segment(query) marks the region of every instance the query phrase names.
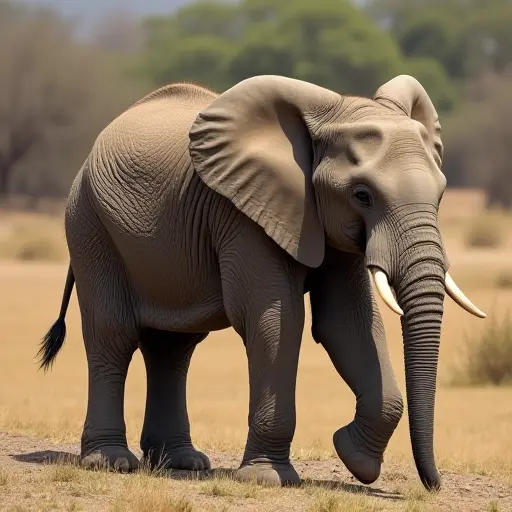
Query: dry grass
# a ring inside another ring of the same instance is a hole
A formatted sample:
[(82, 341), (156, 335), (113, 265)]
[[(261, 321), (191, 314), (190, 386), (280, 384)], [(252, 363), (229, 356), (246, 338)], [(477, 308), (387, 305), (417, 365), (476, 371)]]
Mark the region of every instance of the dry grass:
[(63, 229), (63, 222), (61, 216), (52, 215), (20, 214), (13, 215), (2, 212), (0, 216), (0, 259), (24, 261), (61, 261), (66, 260), (68, 254)]
[(487, 250), (512, 248), (512, 239), (509, 235), (512, 228), (512, 214), (498, 210), (485, 211), (485, 195), (477, 190), (471, 191), (447, 190), (442, 200), (439, 215), (442, 232), (448, 247), (456, 247), (460, 249)]
[(506, 289), (512, 289), (512, 270), (507, 269), (498, 275), (496, 279), (496, 286), (497, 288)]
[(500, 214), (492, 213), (488, 213), (479, 217), (470, 225), (466, 237), (466, 243), (468, 247), (479, 248), (497, 248), (504, 244), (507, 234), (506, 229), (506, 225), (508, 225), (508, 219)]
[(487, 320), (485, 328), (480, 333), (467, 335), (464, 349), (454, 369), (453, 383), (457, 385), (485, 385), (489, 384), (497, 386), (512, 383), (512, 319), (511, 312), (507, 310), (501, 319), (492, 314)]
[(512, 227), (512, 218), (510, 214), (499, 210), (482, 212), (480, 215), (474, 217), (470, 223), (466, 222), (465, 237), (465, 243), (467, 247), (477, 249), (497, 249), (503, 247), (510, 247), (510, 231)]
[(0, 470), (0, 486), (5, 486), (7, 485), (9, 481), (9, 477), (7, 472), (5, 470), (1, 469)]
[(329, 486), (307, 481), (301, 488), (263, 488), (250, 483), (242, 484), (228, 477), (213, 477), (207, 480), (191, 479), (180, 481), (157, 477), (143, 472), (129, 475), (117, 475), (101, 471), (90, 472), (73, 465), (47, 465), (45, 471), (33, 472), (28, 475), (16, 474), (18, 480), (23, 479), (27, 485), (21, 488), (13, 485), (7, 490), (16, 495), (16, 505), (4, 510), (36, 510), (40, 511), (59, 510), (75, 511), (82, 510), (98, 510), (112, 512), (193, 512), (204, 510), (222, 511), (235, 510), (263, 511), (280, 510), (288, 511), (301, 510), (315, 512), (353, 512), (431, 510), (428, 506), (435, 503), (436, 497), (411, 484), (397, 485), (397, 496), (402, 496), (393, 503), (363, 490), (358, 492), (343, 486)]
[[(87, 395), (87, 372), (76, 293), (72, 298), (67, 320), (68, 338), (52, 372), (47, 375), (37, 371), (34, 360), (39, 341), (57, 315), (66, 274), (66, 263), (30, 263), (2, 262), (0, 270), (0, 430), (49, 439), (58, 442), (78, 442), (83, 424)], [(60, 510), (86, 510), (166, 511), (204, 510), (200, 505), (208, 502), (209, 510), (235, 510), (242, 502), (244, 510), (274, 510), (271, 503), (292, 503), (304, 499), (306, 510), (325, 511), (350, 510), (427, 510), (430, 498), (417, 486), (404, 481), (397, 475), (397, 486), (406, 497), (405, 501), (384, 504), (367, 495), (306, 485), (301, 489), (264, 490), (223, 478), (205, 482), (174, 482), (145, 473), (116, 477), (103, 473), (84, 472), (76, 467), (59, 465), (25, 479), (23, 494), (9, 474), (0, 471), (0, 493), (20, 492), (25, 504), (38, 503), (36, 510), (49, 510), (56, 501)], [(443, 385), (450, 381), (452, 366), (459, 356), (466, 332), (480, 332), (487, 322), (471, 317), (447, 299), (442, 339), (435, 426), (436, 458), (441, 469), (489, 475), (512, 483), (512, 438), (509, 433), (512, 422), (511, 388), (455, 388)], [(242, 343), (232, 329), (212, 334), (197, 349), (192, 362), (188, 388), (189, 410), (193, 439), (199, 449), (232, 452), (241, 456), (247, 432), (248, 386), (247, 363)], [(335, 456), (332, 444), (332, 432), (353, 419), (355, 398), (337, 374), (324, 350), (311, 339), (308, 320), (304, 333), (297, 387), (297, 429), (292, 447), (294, 459), (327, 459)], [(501, 315), (512, 306), (512, 289), (496, 287), (497, 277), (510, 264), (508, 250), (502, 249), (488, 252), (466, 250), (458, 228), (445, 238), (454, 278), (481, 309)], [(125, 413), (129, 442), (137, 447), (144, 413), (145, 375), (141, 355), (137, 353), (130, 368), (127, 384)], [(404, 397), (405, 390), (400, 322), (380, 302), (393, 364)], [(407, 419), (405, 414), (387, 450), (386, 462), (412, 465)], [(45, 226), (63, 240), (61, 220), (44, 218)], [(446, 232), (450, 234), (453, 223), (463, 222), (445, 215)], [(0, 241), (2, 237), (2, 220), (0, 216)]]

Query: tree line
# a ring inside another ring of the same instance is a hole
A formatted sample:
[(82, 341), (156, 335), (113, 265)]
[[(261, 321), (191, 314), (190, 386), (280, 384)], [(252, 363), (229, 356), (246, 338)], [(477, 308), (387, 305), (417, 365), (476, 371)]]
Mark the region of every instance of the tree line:
[(137, 19), (124, 12), (115, 12), (101, 22), (87, 39), (78, 39), (72, 25), (50, 10), (22, 6), (13, 0), (0, 0), (0, 196), (60, 197), (66, 194), (73, 178), (100, 130), (129, 104), (153, 88), (175, 81), (194, 81), (220, 92), (251, 75), (278, 74), (303, 79), (342, 93), (371, 96), (380, 85), (398, 73), (412, 74), (424, 85), (441, 115), (446, 153), (444, 168), (450, 186), (482, 186), (488, 191), (488, 203), (512, 208), (512, 171), (509, 165), (512, 124), (508, 115), (512, 105), (508, 92), (512, 87), (512, 0), (367, 0), (362, 6), (347, 0), (242, 0), (238, 2), (196, 1), (168, 15)]

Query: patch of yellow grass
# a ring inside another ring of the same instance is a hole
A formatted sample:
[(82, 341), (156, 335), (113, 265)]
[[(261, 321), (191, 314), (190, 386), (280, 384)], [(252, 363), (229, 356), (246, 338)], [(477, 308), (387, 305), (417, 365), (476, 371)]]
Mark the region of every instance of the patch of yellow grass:
[(98, 510), (113, 512), (191, 512), (206, 510), (220, 511), (237, 510), (267, 512), (276, 510), (322, 512), (354, 512), (432, 510), (426, 507), (437, 498), (409, 482), (398, 484), (396, 492), (398, 499), (393, 500), (383, 497), (373, 496), (368, 488), (361, 488), (360, 492), (345, 489), (343, 484), (331, 486), (316, 482), (306, 482), (299, 488), (279, 488), (258, 486), (252, 483), (240, 483), (225, 475), (205, 480), (192, 478), (185, 480), (173, 480), (164, 476), (158, 477), (144, 471), (128, 475), (122, 475), (101, 471), (85, 471), (74, 464), (58, 464), (46, 465), (43, 470), (31, 473), (21, 472), (15, 475), (17, 486), (10, 489), (13, 506), (5, 510), (63, 511)]
[(0, 486), (5, 486), (7, 485), (9, 481), (9, 477), (7, 471), (0, 469)]
[(142, 477), (134, 476), (125, 481), (115, 493), (110, 508), (110, 512), (193, 512), (195, 509), (191, 501), (184, 493), (182, 494), (174, 489), (171, 482), (165, 481), (153, 480), (147, 477)]
[(512, 268), (508, 268), (500, 273), (496, 278), (496, 287), (503, 289), (512, 289)]
[(229, 497), (246, 499), (251, 498), (257, 499), (260, 494), (268, 490), (255, 483), (242, 483), (235, 481), (233, 478), (227, 477), (218, 477), (208, 481), (203, 486), (202, 491), (204, 494), (215, 497)]
[(503, 245), (506, 241), (508, 234), (508, 228), (510, 224), (509, 217), (501, 213), (491, 212), (487, 212), (477, 218), (469, 227), (466, 234), (466, 243), (468, 247), (483, 248), (497, 248)]
[(26, 261), (63, 261), (67, 259), (68, 255), (64, 232), (63, 220), (61, 216), (28, 214), (5, 214), (0, 219), (0, 259)]

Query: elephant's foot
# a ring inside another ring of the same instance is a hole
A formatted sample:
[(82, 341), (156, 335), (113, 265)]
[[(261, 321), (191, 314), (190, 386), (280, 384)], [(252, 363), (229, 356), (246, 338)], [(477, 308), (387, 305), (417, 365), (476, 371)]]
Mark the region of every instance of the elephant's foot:
[(93, 470), (104, 469), (108, 469), (125, 473), (137, 470), (139, 466), (139, 462), (136, 456), (126, 448), (115, 446), (105, 446), (91, 452), (88, 454), (82, 457), (81, 462), (82, 467)]
[(276, 486), (300, 486), (301, 480), (295, 469), (291, 464), (266, 462), (244, 462), (235, 473), (235, 479), (244, 482), (254, 482), (261, 485)]
[(190, 446), (173, 449), (161, 450), (149, 450), (144, 455), (143, 460), (147, 460), (152, 468), (159, 469), (172, 469), (194, 471), (201, 471), (210, 470), (211, 466), (209, 458), (203, 453)]
[(338, 430), (333, 437), (334, 446), (339, 457), (344, 464), (354, 477), (364, 484), (370, 484), (376, 481), (380, 474), (381, 466), (383, 458), (375, 458), (368, 455), (359, 449), (352, 440), (349, 430), (349, 426), (345, 426)]

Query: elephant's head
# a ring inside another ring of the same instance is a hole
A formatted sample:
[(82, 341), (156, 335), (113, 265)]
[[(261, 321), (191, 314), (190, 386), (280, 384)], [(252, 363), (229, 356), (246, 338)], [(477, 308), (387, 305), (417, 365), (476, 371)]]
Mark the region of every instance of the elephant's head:
[(378, 290), (385, 303), (402, 316), (408, 406), (412, 447), (420, 478), (427, 488), (437, 488), (441, 485), (433, 454), (433, 423), (438, 353), (445, 291), (461, 306), (476, 316), (485, 317), (461, 292), (447, 273), (448, 264), (438, 225), (438, 207), (447, 183), (441, 169), (443, 150), (437, 113), (424, 88), (411, 76), (396, 77), (381, 87), (373, 99), (345, 96), (302, 81), (276, 76), (260, 76), (245, 80), (222, 94), (198, 116), (190, 132), (190, 150), (197, 172), (207, 185), (230, 200), (240, 210), (261, 226), (276, 243), (303, 265), (317, 267), (322, 264), (326, 244), (343, 251), (364, 252)]

